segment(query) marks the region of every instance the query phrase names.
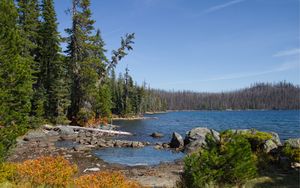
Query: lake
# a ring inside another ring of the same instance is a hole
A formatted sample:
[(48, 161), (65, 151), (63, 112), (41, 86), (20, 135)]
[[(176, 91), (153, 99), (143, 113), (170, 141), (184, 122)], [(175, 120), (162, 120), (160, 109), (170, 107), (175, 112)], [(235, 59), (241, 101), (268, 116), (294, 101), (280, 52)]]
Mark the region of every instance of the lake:
[[(296, 110), (286, 111), (260, 111), (257, 110), (253, 111), (194, 111), (172, 112), (160, 114), (146, 115), (148, 117), (157, 117), (157, 119), (153, 119), (128, 121), (114, 121), (113, 124), (120, 126), (119, 130), (131, 132), (135, 136), (120, 136), (119, 139), (124, 139), (140, 141), (148, 141), (153, 143), (158, 142), (169, 142), (173, 132), (178, 132), (184, 137), (186, 132), (196, 127), (205, 127), (214, 129), (218, 131), (229, 129), (243, 129), (254, 128), (261, 131), (272, 131), (278, 133), (282, 141), (287, 140), (285, 139), (300, 137), (300, 111)], [(101, 150), (97, 150), (96, 155), (109, 162), (131, 165), (134, 164), (156, 164), (160, 162), (167, 162), (179, 158), (176, 153), (160, 151), (155, 149), (143, 148), (138, 150), (134, 149), (110, 148), (112, 149)], [(148, 135), (154, 132), (159, 132), (165, 135), (161, 138), (153, 138)], [(156, 158), (152, 156), (160, 156)], [(179, 157), (183, 157), (180, 154)]]

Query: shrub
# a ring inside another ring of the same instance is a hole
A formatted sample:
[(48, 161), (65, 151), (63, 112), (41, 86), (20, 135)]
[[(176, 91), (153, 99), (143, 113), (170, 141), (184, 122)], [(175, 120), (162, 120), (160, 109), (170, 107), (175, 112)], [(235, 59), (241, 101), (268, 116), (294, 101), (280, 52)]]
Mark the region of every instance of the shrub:
[(6, 182), (9, 181), (14, 181), (16, 177), (16, 164), (12, 163), (1, 163), (0, 166), (0, 183)]
[(124, 175), (119, 172), (111, 172), (107, 171), (103, 172), (99, 172), (87, 175), (82, 176), (74, 180), (75, 187), (82, 188), (88, 188), (92, 187), (103, 188), (138, 188), (142, 186), (137, 183), (138, 182), (127, 180)]
[(9, 149), (16, 143), (17, 136), (18, 137), (26, 133), (27, 131), (27, 127), (24, 125), (9, 125), (11, 126), (7, 126), (0, 128), (0, 162), (3, 162), (4, 160), (4, 159), (8, 153)]
[(198, 152), (186, 157), (184, 161), (185, 163), (184, 172), (182, 178), (182, 187), (204, 187), (212, 184), (223, 185), (242, 185), (247, 180), (254, 177), (256, 175), (257, 171), (255, 164), (255, 158), (251, 151), (251, 147), (248, 141), (243, 136), (239, 135), (226, 133), (226, 134), (221, 135), (221, 139), (220, 143), (215, 143), (210, 135), (206, 137), (207, 144), (207, 148), (199, 150)]
[(300, 149), (293, 148), (288, 144), (286, 144), (283, 149), (283, 154), (287, 157), (292, 161), (294, 162), (298, 162), (299, 164), (300, 160)]
[(68, 161), (62, 157), (58, 156), (60, 157), (41, 157), (37, 159), (33, 160), (28, 160), (18, 165), (17, 170), (20, 180), (20, 181), (32, 183), (30, 184), (34, 185), (38, 185), (59, 186), (65, 186), (72, 181), (72, 179), (74, 175), (77, 171), (77, 166), (75, 165), (71, 165), (69, 161)]

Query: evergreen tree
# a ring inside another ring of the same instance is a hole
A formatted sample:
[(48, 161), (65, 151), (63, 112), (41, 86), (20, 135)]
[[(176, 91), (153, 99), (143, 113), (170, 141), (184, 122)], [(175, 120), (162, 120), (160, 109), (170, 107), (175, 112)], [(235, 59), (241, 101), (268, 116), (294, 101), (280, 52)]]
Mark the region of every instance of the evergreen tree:
[(32, 120), (31, 120), (33, 124), (39, 124), (43, 121), (45, 113), (44, 105), (45, 101), (45, 90), (41, 87), (39, 83), (40, 71), (39, 52), (41, 48), (40, 43), (39, 28), (40, 30), (41, 24), (39, 19), (40, 15), (40, 11), (39, 4), (38, 0), (17, 0), (18, 4), (18, 11), (19, 15), (18, 24), (19, 25), (22, 38), (24, 41), (22, 47), (22, 56), (25, 56), (34, 60), (34, 63), (32, 63), (32, 68), (33, 72), (32, 72), (34, 80), (33, 89), (33, 94), (31, 102), (31, 112)]
[(40, 78), (39, 76), (40, 86), (38, 87), (45, 89), (46, 96), (45, 107), (45, 114), (47, 118), (56, 123), (67, 120), (63, 117), (66, 117), (66, 111), (69, 103), (68, 100), (68, 93), (66, 69), (63, 59), (60, 54), (60, 39), (59, 34), (57, 30), (57, 21), (54, 6), (53, 0), (42, 0), (42, 15), (43, 21), (39, 32), (40, 36), (41, 45), (40, 54), (39, 61), (40, 59)]
[[(18, 4), (18, 14), (19, 12), (18, 25), (20, 26), (21, 32), (20, 30), (22, 38), (27, 42), (23, 42), (22, 55), (31, 56), (36, 60), (36, 59), (38, 55), (38, 50), (39, 36), (38, 32), (40, 25), (39, 17), (40, 15), (40, 11), (39, 7), (38, 0), (17, 0)], [(37, 72), (37, 67), (34, 67)], [(37, 66), (37, 64), (34, 65)]]
[[(104, 44), (100, 36), (100, 32), (93, 36), (94, 29), (93, 25), (95, 21), (91, 19), (90, 0), (73, 0), (72, 15), (73, 23), (72, 28), (66, 30), (69, 34), (68, 42), (69, 42), (68, 48), (70, 73), (72, 82), (71, 93), (71, 104), (70, 113), (71, 117), (78, 118), (94, 117), (96, 114), (93, 108), (97, 105), (98, 91), (100, 85), (99, 80), (105, 69), (103, 64), (106, 59), (103, 53), (103, 48)], [(79, 113), (81, 117), (77, 117)]]
[(32, 83), (33, 83), (31, 66), (33, 62), (32, 59), (26, 56), (22, 56), (22, 47), (25, 41), (20, 37), (20, 31), (17, 26), (18, 13), (13, 0), (2, 0), (0, 3), (0, 124), (5, 125), (27, 123), (31, 105), (30, 103), (32, 91)]

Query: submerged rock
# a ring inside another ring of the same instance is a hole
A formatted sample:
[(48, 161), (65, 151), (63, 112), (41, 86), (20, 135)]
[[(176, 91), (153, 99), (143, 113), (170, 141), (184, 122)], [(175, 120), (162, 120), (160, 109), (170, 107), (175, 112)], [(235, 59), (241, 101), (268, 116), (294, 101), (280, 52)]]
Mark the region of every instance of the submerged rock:
[(172, 137), (170, 144), (169, 144), (171, 148), (182, 148), (184, 146), (184, 142), (182, 137), (179, 133), (175, 132), (173, 132)]
[(150, 136), (154, 138), (160, 138), (164, 136), (162, 133), (155, 132), (150, 135)]

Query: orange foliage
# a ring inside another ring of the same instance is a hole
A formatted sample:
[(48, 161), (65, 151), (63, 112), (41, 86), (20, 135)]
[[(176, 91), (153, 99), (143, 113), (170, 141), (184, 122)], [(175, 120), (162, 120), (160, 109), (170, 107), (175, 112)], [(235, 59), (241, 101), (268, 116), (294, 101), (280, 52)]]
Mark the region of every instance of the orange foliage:
[(75, 180), (75, 186), (79, 188), (141, 188), (142, 186), (137, 183), (138, 182), (127, 180), (123, 174), (119, 172), (113, 172), (105, 171), (103, 172), (99, 172), (87, 175), (82, 176), (76, 179)]
[(57, 186), (62, 187), (60, 186), (65, 186), (71, 182), (74, 175), (77, 171), (77, 166), (75, 165), (71, 165), (69, 161), (60, 156), (56, 157), (41, 157), (37, 159), (33, 160), (28, 160), (17, 166), (17, 171), (20, 179), (25, 182), (28, 182), (34, 185), (44, 185)]

